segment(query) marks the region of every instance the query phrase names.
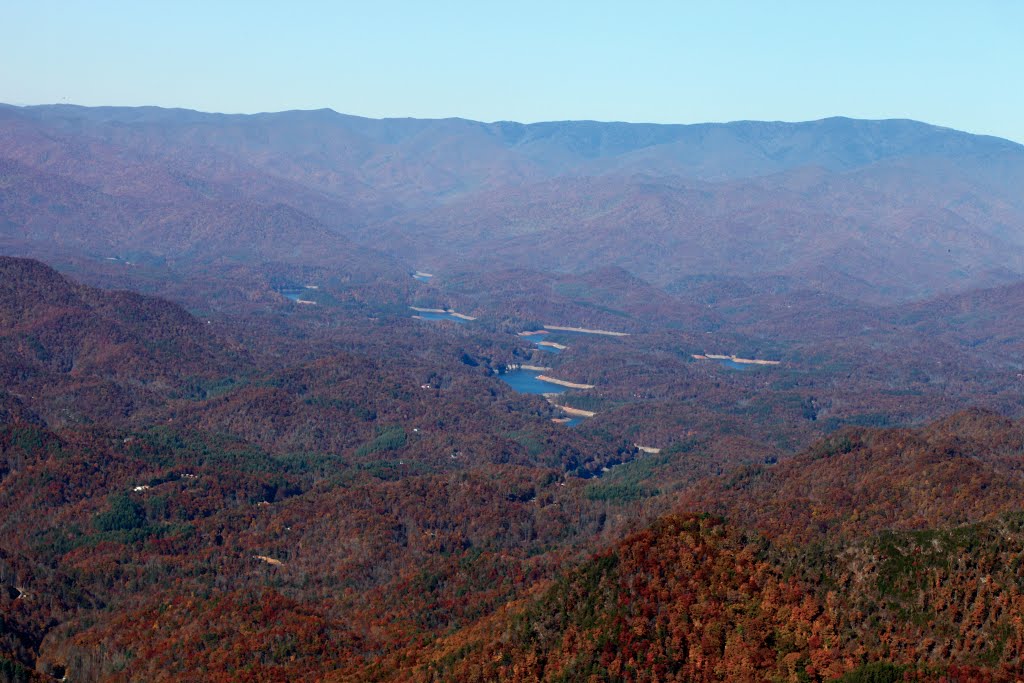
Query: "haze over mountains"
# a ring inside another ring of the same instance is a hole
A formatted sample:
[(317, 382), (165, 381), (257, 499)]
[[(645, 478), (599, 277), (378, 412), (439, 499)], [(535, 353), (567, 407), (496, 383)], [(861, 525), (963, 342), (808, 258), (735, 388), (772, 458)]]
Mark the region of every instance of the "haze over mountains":
[(477, 270), (513, 267), (579, 273), (617, 265), (652, 283), (686, 293), (693, 283), (727, 278), (772, 291), (816, 290), (880, 304), (1010, 282), (1024, 273), (1024, 146), (907, 120), (867, 121), (839, 118), (803, 123), (740, 122), (721, 124), (677, 125), (576, 122), (486, 124), (467, 120), (365, 119), (324, 110), (252, 115), (226, 115), (151, 108), (0, 107), (1, 241), (27, 255), (72, 250), (169, 262), (179, 269), (224, 258), (234, 263), (291, 262), (338, 264), (365, 274), (411, 268)]
[(841, 681), (1019, 681), (1024, 673), (1024, 512), (1024, 146), (911, 121), (746, 122), (675, 126), (578, 121), (534, 124), (362, 119), (324, 110), (236, 116), (150, 108), (0, 107), (0, 683), (71, 681)]

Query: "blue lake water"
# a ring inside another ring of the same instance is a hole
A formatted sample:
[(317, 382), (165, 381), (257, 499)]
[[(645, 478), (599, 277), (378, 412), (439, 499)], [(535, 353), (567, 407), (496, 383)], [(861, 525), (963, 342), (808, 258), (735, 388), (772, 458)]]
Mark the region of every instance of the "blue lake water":
[(429, 282), (432, 276), (429, 275), (413, 274), (412, 277), (417, 280), (423, 282)]
[(293, 301), (297, 301), (304, 298), (303, 297), (306, 293), (305, 289), (291, 289), (287, 290), (282, 290), (280, 293), (287, 298)]
[(466, 319), (458, 317), (448, 312), (441, 313), (435, 312), (421, 312), (417, 311), (413, 313), (419, 317), (428, 320), (447, 320), (461, 324), (468, 322)]
[(551, 334), (534, 334), (532, 335), (520, 335), (522, 339), (526, 340), (536, 345), (537, 349), (550, 353), (561, 353), (563, 349), (547, 346), (541, 346), (538, 342), (550, 340)]
[[(566, 387), (536, 379), (542, 372), (520, 369), (510, 371), (498, 376), (516, 391), (529, 394), (544, 394), (561, 393), (566, 391)], [(576, 427), (584, 421), (584, 417), (576, 416), (561, 424), (568, 427)]]
[(505, 382), (515, 390), (521, 393), (533, 394), (556, 393), (561, 393), (565, 391), (566, 387), (536, 379), (542, 372), (518, 369), (512, 370), (498, 376)]
[(752, 364), (738, 363), (730, 359), (714, 359), (722, 365), (728, 368), (736, 370), (750, 370), (756, 366)]
[(550, 353), (560, 353), (564, 350), (554, 347), (537, 345), (537, 349)]

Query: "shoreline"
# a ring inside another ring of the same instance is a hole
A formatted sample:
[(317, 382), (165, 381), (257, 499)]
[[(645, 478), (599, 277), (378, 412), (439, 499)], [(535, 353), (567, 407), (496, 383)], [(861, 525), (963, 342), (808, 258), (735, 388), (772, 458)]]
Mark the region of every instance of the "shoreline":
[(584, 410), (558, 404), (552, 402), (552, 406), (557, 408), (569, 415), (580, 417), (588, 417), (586, 418), (594, 417), (597, 413), (593, 411)]
[(476, 320), (476, 318), (465, 314), (458, 313), (449, 309), (429, 308), (425, 308), (413, 306), (409, 306), (410, 309), (421, 313), (436, 313), (445, 314), (465, 320)]
[(545, 375), (539, 375), (536, 379), (543, 381), (575, 389), (591, 389), (595, 388), (595, 385), (576, 383), (558, 379)]
[(554, 342), (545, 341), (536, 342), (537, 346), (541, 346), (558, 349), (559, 350), (564, 350), (568, 348), (568, 346)]
[(592, 334), (621, 337), (630, 336), (630, 333), (619, 332), (595, 329), (584, 328), (563, 326), (544, 325), (545, 330), (550, 330)]
[(781, 361), (773, 360), (748, 359), (738, 357), (734, 355), (710, 354), (691, 354), (694, 359), (701, 360), (728, 360), (735, 363), (746, 364), (763, 365), (772, 366), (781, 364)]

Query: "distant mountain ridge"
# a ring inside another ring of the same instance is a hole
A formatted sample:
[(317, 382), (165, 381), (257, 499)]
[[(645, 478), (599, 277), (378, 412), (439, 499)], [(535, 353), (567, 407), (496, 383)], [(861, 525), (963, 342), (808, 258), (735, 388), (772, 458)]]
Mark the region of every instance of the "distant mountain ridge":
[[(102, 107), (95, 108), (61, 105), (15, 108), (2, 104), (3, 108), (62, 132), (88, 135), (109, 142), (127, 143), (150, 128), (164, 129), (164, 142), (209, 144), (220, 149), (303, 152), (317, 149), (337, 153), (343, 143), (347, 154), (332, 156), (337, 161), (355, 162), (376, 160), (374, 146), (404, 155), (406, 162), (432, 148), (438, 159), (451, 148), (451, 137), (474, 144), (477, 157), (507, 164), (509, 154), (549, 175), (620, 172), (645, 172), (707, 180), (723, 180), (765, 175), (813, 165), (832, 171), (848, 170), (900, 156), (958, 156), (962, 154), (1024, 152), (1024, 146), (998, 137), (976, 135), (907, 119), (869, 120), (835, 117), (805, 122), (740, 121), (727, 123), (661, 124), (585, 121), (558, 121), (527, 124), (505, 121), (486, 123), (458, 118), (436, 119), (371, 119), (338, 113), (328, 109), (256, 114), (210, 114), (181, 109)], [(466, 176), (478, 170), (464, 163)]]
[(801, 123), (747, 121), (683, 125), (575, 121), (526, 124), (455, 119), (365, 119), (325, 110), (236, 115), (153, 108), (0, 105), (1, 243), (47, 242), (104, 252), (131, 249), (186, 263), (227, 258), (235, 262), (288, 261), (395, 274), (412, 267), (470, 271), (505, 266), (571, 272), (619, 266), (658, 285), (709, 274), (743, 278), (782, 277), (821, 291), (882, 303), (1012, 282), (1024, 275), (1024, 145), (908, 120), (866, 121), (839, 117)]

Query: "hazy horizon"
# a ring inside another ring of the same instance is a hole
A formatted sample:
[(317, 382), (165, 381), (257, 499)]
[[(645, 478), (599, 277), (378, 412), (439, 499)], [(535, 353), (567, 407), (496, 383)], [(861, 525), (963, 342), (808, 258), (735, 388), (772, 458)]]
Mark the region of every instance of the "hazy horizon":
[(746, 118), (727, 120), (681, 122), (675, 121), (618, 120), (585, 118), (575, 119), (544, 119), (532, 121), (515, 120), (507, 118), (488, 120), (475, 119), (461, 116), (433, 117), (401, 116), (366, 116), (327, 107), (321, 107), (267, 111), (240, 112), (204, 110), (178, 106), (109, 104), (105, 105), (87, 105), (71, 102), (57, 102), (27, 103), (0, 102), (0, 106), (23, 108), (61, 106), (78, 107), (90, 109), (106, 108), (117, 109), (141, 109), (150, 108), (171, 111), (187, 111), (217, 116), (250, 116), (271, 115), (298, 112), (330, 111), (337, 115), (377, 121), (394, 120), (461, 120), (484, 124), (511, 123), (525, 125), (552, 123), (585, 123), (674, 126), (726, 125), (747, 122), (793, 124), (813, 123), (835, 119), (841, 119), (870, 122), (907, 121), (979, 136), (993, 137), (1024, 145), (1023, 141), (992, 134), (962, 129), (938, 122), (900, 117), (878, 118), (855, 117), (837, 114), (814, 119), (788, 120), (777, 119), (771, 120)]
[(521, 4), (512, 12), (460, 2), (426, 7), (407, 2), (378, 7), (309, 2), (283, 8), (266, 3), (201, 5), (187, 1), (169, 8), (108, 0), (89, 4), (14, 3), (0, 35), (0, 59), (20, 67), (0, 72), (0, 100), (20, 103), (179, 107), (198, 111), (250, 113), (327, 108), (369, 118), (464, 118), (477, 121), (541, 121), (586, 120), (684, 124), (745, 120), (797, 122), (840, 116), (861, 119), (909, 119), (1024, 142), (1024, 93), (1011, 87), (1024, 65), (1016, 29), (1024, 20), (1024, 5), (992, 2), (971, 5), (869, 2), (851, 6), (797, 2), (771, 7), (734, 1), (699, 7), (655, 1), (629, 10), (607, 3)]

